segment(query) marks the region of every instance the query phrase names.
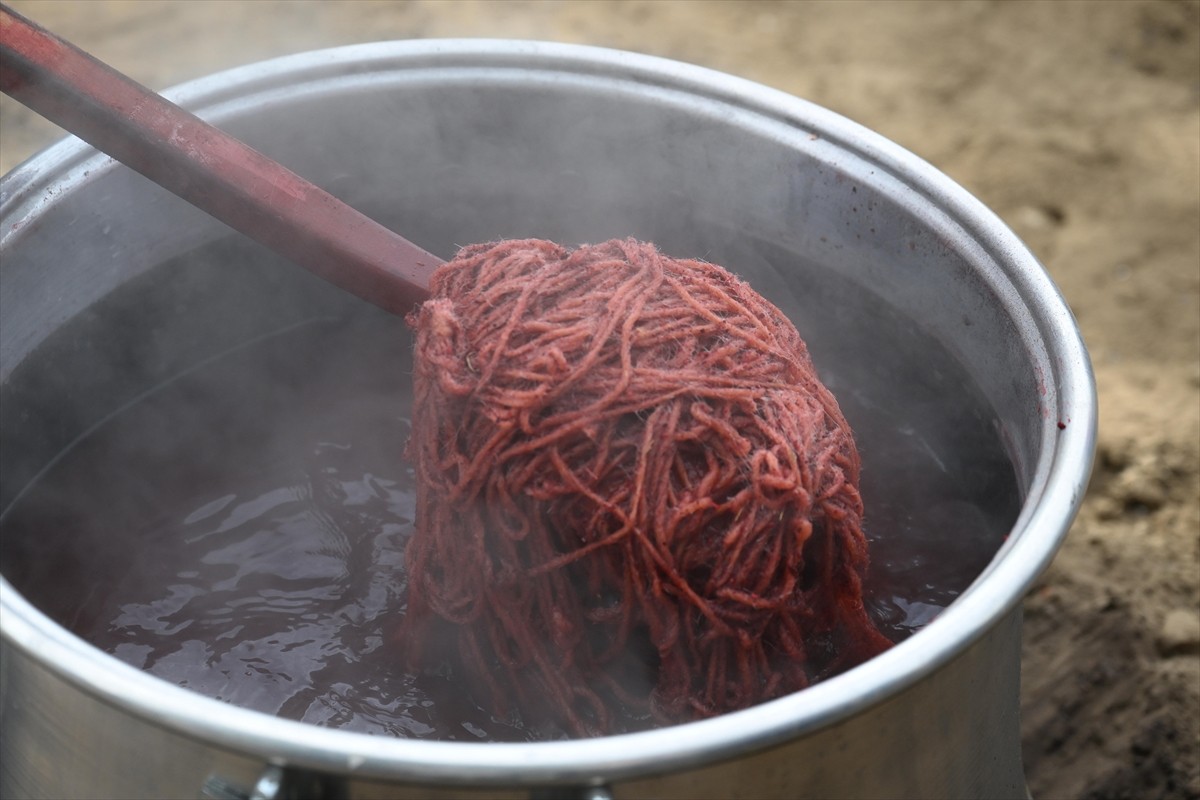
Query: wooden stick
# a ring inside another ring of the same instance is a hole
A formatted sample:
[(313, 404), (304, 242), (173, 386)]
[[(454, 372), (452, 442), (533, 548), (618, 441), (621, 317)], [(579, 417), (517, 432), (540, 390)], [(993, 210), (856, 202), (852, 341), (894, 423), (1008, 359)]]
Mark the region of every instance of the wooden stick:
[(392, 313), (403, 314), (427, 297), (429, 276), (441, 260), (357, 211), (282, 166), (0, 4), (0, 90), (197, 207), (330, 282)]

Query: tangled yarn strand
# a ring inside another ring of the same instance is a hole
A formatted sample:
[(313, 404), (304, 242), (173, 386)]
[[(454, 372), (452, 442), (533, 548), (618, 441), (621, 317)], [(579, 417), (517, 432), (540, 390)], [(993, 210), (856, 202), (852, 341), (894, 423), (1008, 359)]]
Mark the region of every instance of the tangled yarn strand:
[[(418, 469), (417, 530), (406, 551), (411, 593), (401, 636), (414, 667), (434, 656), (424, 643), (442, 637), (456, 643), (454, 656), (464, 671), (477, 676), (481, 701), (504, 714), (514, 705), (523, 715), (552, 719), (578, 735), (605, 733), (613, 726), (613, 704), (645, 707), (662, 723), (721, 713), (786, 694), (856, 664), (890, 646), (863, 610), (861, 580), (867, 561), (855, 444), (835, 400), (817, 378), (803, 342), (791, 322), (744, 283), (716, 265), (666, 257), (650, 245), (624, 239), (570, 250), (537, 239), (468, 246), (433, 275), (432, 296), (409, 320), (416, 331), (414, 433), (408, 450)], [(645, 651), (650, 663), (632, 667), (630, 655)]]

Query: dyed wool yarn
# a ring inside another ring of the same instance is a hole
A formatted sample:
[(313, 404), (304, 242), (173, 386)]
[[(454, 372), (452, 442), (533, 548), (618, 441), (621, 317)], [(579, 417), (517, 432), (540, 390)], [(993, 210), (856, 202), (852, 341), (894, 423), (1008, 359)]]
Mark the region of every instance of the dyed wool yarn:
[[(614, 702), (645, 709), (659, 722), (677, 722), (734, 710), (777, 697), (848, 668), (889, 647), (864, 610), (860, 580), (868, 562), (858, 483), (860, 463), (852, 435), (831, 393), (819, 382), (801, 337), (780, 311), (718, 265), (666, 257), (649, 244), (617, 240), (570, 250), (546, 241), (524, 239), (467, 247), (433, 275), (431, 298), (408, 319), (415, 331), (413, 436), (408, 449), (418, 472), (417, 527), (406, 553), (411, 586), (402, 640), (414, 667), (430, 659), (426, 642), (445, 639), (496, 714), (547, 715), (578, 736), (609, 732)], [(639, 690), (626, 684), (638, 677), (628, 654), (646, 652)]]

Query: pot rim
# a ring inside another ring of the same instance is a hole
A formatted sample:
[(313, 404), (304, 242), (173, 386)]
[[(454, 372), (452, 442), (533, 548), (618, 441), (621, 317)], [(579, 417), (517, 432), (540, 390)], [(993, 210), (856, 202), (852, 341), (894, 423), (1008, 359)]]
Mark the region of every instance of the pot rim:
[[(1030, 467), (1030, 489), (1010, 536), (977, 580), (933, 622), (896, 647), (849, 671), (794, 694), (720, 717), (642, 732), (587, 739), (530, 743), (477, 743), (395, 739), (323, 728), (229, 705), (173, 685), (104, 654), (47, 618), (0, 576), (0, 635), (31, 659), (91, 695), (158, 726), (272, 762), (359, 776), (446, 784), (541, 785), (597, 782), (650, 775), (731, 758), (802, 736), (846, 718), (899, 693), (955, 658), (1003, 617), (1015, 612), (1024, 594), (1053, 558), (1078, 510), (1090, 473), (1096, 438), (1096, 389), (1089, 358), (1069, 309), (1044, 268), (1009, 228), (970, 193), (914, 154), (838, 114), (782, 92), (715, 71), (662, 58), (590, 46), (514, 40), (446, 39), (370, 43), (301, 53), (225, 71), (177, 86), (163, 94), (203, 116), (215, 106), (354, 66), (358, 76), (377, 69), (408, 70), (432, 67), (506, 67), (604, 75), (718, 101), (825, 139), (897, 179), (943, 213), (1003, 269), (1002, 302), (1029, 321), (1023, 335), (1045, 350), (1045, 394), (1039, 457)], [(0, 181), (0, 220), (36, 216), (46, 186), (78, 180), (84, 163), (116, 164), (71, 136), (20, 165)], [(0, 237), (0, 253), (17, 226), (5, 225)]]

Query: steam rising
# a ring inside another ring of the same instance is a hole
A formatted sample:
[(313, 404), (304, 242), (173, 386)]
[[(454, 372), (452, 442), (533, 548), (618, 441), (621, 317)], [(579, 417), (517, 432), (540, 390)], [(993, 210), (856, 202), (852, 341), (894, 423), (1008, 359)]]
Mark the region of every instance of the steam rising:
[[(4, 255), (5, 293), (21, 285), (21, 316), (0, 315), (7, 343), (50, 337), (31, 354), (6, 350), (7, 368), (21, 361), (0, 389), (0, 541), (6, 578), (53, 618), (129, 662), (208, 694), (324, 725), (444, 738), (546, 738), (561, 732), (516, 728), (472, 708), (449, 673), (417, 676), (395, 671), (392, 615), (402, 614), (403, 576), (396, 558), (409, 520), (402, 453), (408, 385), (404, 326), (240, 240), (221, 240), (223, 228), (118, 169), (56, 200), (39, 233), (14, 240)], [(857, 435), (875, 570), (869, 588), (875, 617), (899, 639), (958, 594), (986, 564), (1016, 514), (1016, 491), (1009, 462), (996, 438), (992, 411), (936, 327), (924, 329), (868, 289), (920, 235), (897, 222), (888, 235), (862, 241), (874, 220), (849, 229), (849, 188), (834, 195), (835, 178), (774, 139), (774, 122), (748, 131), (667, 91), (615, 90), (600, 77), (512, 76), (491, 68), (463, 75), (392, 73), (374, 77), (368, 99), (342, 84), (222, 121), (231, 132), (428, 249), (448, 256), (462, 243), (537, 236), (569, 244), (628, 236), (653, 241), (667, 254), (719, 262), (746, 280), (793, 319)], [(62, 310), (77, 299), (83, 314)]]

